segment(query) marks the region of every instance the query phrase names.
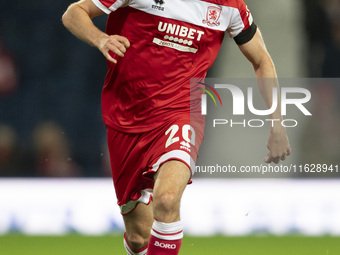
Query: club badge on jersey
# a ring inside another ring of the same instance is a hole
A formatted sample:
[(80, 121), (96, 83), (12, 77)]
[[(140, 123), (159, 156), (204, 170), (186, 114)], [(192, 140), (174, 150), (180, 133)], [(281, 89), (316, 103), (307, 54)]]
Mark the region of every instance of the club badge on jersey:
[(207, 10), (207, 14), (206, 19), (202, 20), (203, 24), (207, 24), (209, 26), (219, 26), (220, 24), (219, 20), (218, 22), (222, 9), (221, 8), (214, 6), (209, 6)]

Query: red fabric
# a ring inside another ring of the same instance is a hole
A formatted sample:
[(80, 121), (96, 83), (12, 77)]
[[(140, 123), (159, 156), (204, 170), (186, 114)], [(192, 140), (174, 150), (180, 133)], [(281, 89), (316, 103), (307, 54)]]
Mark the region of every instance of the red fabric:
[[(106, 76), (104, 87), (102, 93), (102, 107), (104, 123), (119, 131), (134, 133), (149, 131), (160, 126), (164, 122), (177, 117), (179, 113), (185, 111), (189, 114), (189, 106), (193, 104), (193, 100), (198, 101), (195, 105), (197, 111), (200, 111), (200, 94), (196, 99), (190, 98), (190, 78), (203, 78), (216, 57), (224, 36), (224, 32), (211, 29), (176, 20), (172, 20), (162, 17), (149, 14), (126, 6), (111, 13), (108, 20), (106, 33), (111, 34), (119, 34), (128, 38), (131, 45), (122, 59), (113, 54), (113, 58), (118, 59), (118, 64), (108, 63), (109, 70)], [(166, 33), (159, 31), (159, 27), (162, 27), (169, 23), (178, 26), (183, 26), (194, 31), (200, 31), (205, 34), (201, 38), (197, 32), (190, 47), (198, 50), (197, 53), (179, 51), (168, 47), (163, 47), (153, 43), (154, 37), (163, 40)]]
[(116, 0), (100, 0), (101, 3), (108, 8), (112, 5), (118, 1)]
[(147, 255), (175, 255), (179, 254), (180, 249), (182, 241), (182, 239), (174, 240), (171, 241), (167, 240), (163, 240), (151, 235), (149, 242), (148, 248)]
[[(110, 156), (112, 175), (119, 205), (121, 206), (132, 200), (136, 200), (140, 198), (141, 194), (141, 190), (148, 189), (153, 189), (153, 176), (156, 171), (152, 171), (152, 167), (159, 159), (164, 154), (175, 150), (184, 152), (188, 155), (190, 155), (195, 162), (198, 155), (198, 149), (203, 139), (203, 131), (204, 123), (194, 123), (182, 118), (180, 120), (180, 116), (175, 120), (165, 123), (157, 129), (144, 133), (138, 134), (122, 133), (107, 126), (107, 136)], [(195, 133), (195, 145), (190, 144), (183, 139), (183, 125), (190, 125), (194, 127)], [(166, 143), (169, 143), (171, 132), (166, 133), (167, 130), (174, 125), (178, 125), (178, 130), (172, 134), (172, 139), (179, 138), (166, 147)], [(167, 160), (176, 159), (182, 161), (181, 158), (173, 157)], [(182, 145), (189, 145), (190, 153), (187, 146)]]

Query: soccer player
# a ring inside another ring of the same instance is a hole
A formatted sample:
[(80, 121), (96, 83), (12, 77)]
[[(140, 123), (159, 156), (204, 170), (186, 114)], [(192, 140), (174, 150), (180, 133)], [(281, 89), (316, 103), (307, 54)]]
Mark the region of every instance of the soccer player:
[[(200, 112), (200, 89), (194, 90), (190, 101), (190, 78), (204, 78), (208, 69), (216, 58), (225, 33), (234, 39), (242, 52), (252, 64), (259, 82), (259, 89), (268, 107), (272, 105), (272, 89), (278, 86), (277, 82), (266, 82), (266, 78), (276, 78), (276, 71), (261, 36), (245, 3), (241, 0), (82, 0), (71, 5), (64, 14), (62, 20), (67, 29), (80, 39), (99, 49), (107, 59), (108, 69), (102, 93), (102, 109), (104, 122), (107, 127), (107, 134), (113, 179), (118, 201), (125, 224), (124, 245), (128, 254), (179, 254), (183, 232), (179, 210), (181, 197), (186, 186), (190, 182), (194, 170), (193, 166), (198, 154), (198, 149), (203, 139), (204, 118), (199, 114), (189, 114)], [(265, 163), (278, 162), (290, 154), (290, 148), (285, 129), (276, 123), (271, 129), (267, 145), (269, 150)], [(92, 23), (92, 18), (105, 13), (109, 14), (105, 33)], [(282, 119), (280, 107), (270, 117), (274, 119)]]

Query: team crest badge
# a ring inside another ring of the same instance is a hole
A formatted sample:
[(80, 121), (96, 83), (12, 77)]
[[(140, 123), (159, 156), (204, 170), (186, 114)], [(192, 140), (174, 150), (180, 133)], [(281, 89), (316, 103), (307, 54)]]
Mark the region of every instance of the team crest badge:
[(219, 20), (221, 12), (222, 11), (221, 8), (213, 6), (209, 6), (207, 9), (207, 12), (206, 19), (204, 19), (202, 20), (203, 24), (207, 24), (209, 26), (219, 26), (220, 24)]

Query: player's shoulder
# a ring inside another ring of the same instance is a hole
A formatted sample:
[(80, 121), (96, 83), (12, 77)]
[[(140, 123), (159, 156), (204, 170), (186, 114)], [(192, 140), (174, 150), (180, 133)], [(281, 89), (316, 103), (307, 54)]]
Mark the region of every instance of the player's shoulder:
[(243, 8), (241, 7), (245, 6), (245, 2), (242, 0), (202, 0), (200, 1), (208, 2), (214, 4), (230, 7), (237, 8)]

